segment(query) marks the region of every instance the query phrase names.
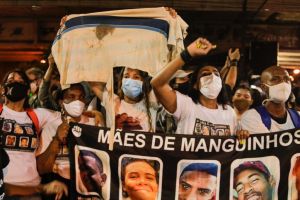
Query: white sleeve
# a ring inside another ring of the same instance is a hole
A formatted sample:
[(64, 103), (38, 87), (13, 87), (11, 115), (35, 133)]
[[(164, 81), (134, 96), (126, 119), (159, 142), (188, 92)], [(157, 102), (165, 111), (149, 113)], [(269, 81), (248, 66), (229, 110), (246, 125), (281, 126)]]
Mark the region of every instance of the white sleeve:
[(42, 130), (39, 142), (39, 145), (37, 150), (36, 155), (42, 154), (47, 149), (56, 133), (58, 126), (62, 123), (61, 119), (57, 119), (57, 120), (50, 122), (52, 123), (46, 123), (48, 124), (44, 125), (43, 130)]
[(241, 121), (241, 125), (243, 130), (248, 130), (250, 134), (261, 133), (268, 133), (269, 131), (262, 122), (261, 117), (258, 112), (254, 109), (251, 109), (247, 111), (242, 115)]
[(47, 109), (43, 108), (36, 108), (38, 109), (34, 109), (34, 111), (37, 115), (39, 122), (40, 129), (41, 129), (48, 123), (50, 123), (56, 120), (61, 119), (61, 114), (60, 112)]
[(174, 113), (170, 113), (178, 120), (182, 119), (189, 115), (191, 107), (194, 103), (191, 98), (186, 95), (181, 94), (180, 92), (176, 91), (176, 97), (177, 107)]

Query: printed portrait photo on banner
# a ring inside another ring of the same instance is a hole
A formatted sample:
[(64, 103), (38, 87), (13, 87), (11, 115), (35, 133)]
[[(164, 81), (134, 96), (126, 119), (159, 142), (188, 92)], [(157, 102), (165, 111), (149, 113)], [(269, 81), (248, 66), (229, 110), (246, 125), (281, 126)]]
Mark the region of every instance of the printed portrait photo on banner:
[(220, 175), (220, 164), (218, 161), (208, 160), (182, 160), (178, 162), (177, 168), (176, 189), (175, 200), (193, 200), (195, 199), (200, 200), (219, 200)]
[(252, 158), (238, 159), (232, 162), (231, 168), (230, 195), (230, 199), (241, 200), (259, 199), (260, 200), (278, 200), (278, 194), (277, 194), (280, 177), (280, 166), (278, 158), (274, 156), (268, 156), (266, 157)]
[(124, 154), (119, 159), (119, 183), (120, 181), (119, 198), (121, 200), (141, 200), (139, 199), (148, 200), (161, 200), (161, 188), (163, 172), (163, 166), (162, 162), (159, 158), (153, 157), (148, 157), (132, 155)]
[(110, 168), (110, 161), (109, 157), (107, 153), (102, 151), (86, 147), (80, 146), (75, 146), (75, 159), (76, 181), (76, 191), (84, 197), (89, 196), (93, 196), (99, 198), (97, 199), (106, 200), (110, 199), (110, 179), (111, 175)]
[(293, 156), (291, 160), (291, 167), (289, 175), (289, 189), (288, 200), (296, 200), (300, 199), (300, 153), (298, 153)]

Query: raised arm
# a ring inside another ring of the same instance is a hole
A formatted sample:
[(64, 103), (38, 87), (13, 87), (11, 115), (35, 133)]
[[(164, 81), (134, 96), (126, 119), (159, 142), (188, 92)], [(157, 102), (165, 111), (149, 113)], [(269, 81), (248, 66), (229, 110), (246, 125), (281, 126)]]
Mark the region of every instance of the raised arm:
[(212, 49), (211, 43), (207, 40), (203, 38), (199, 38), (189, 45), (185, 51), (184, 51), (178, 56), (173, 60), (164, 68), (152, 79), (151, 84), (158, 100), (164, 107), (168, 112), (173, 113), (177, 110), (177, 106), (176, 94), (169, 84), (169, 81), (176, 71), (180, 69), (187, 62), (193, 57), (205, 55)]
[(238, 48), (233, 51), (231, 50), (233, 49), (229, 49), (228, 54), (228, 56), (226, 60), (225, 66), (221, 69), (220, 74), (221, 72), (221, 76), (225, 83), (226, 84), (230, 86), (231, 90), (233, 90), (237, 80), (237, 70), (238, 62), (240, 59), (240, 53)]
[(52, 54), (50, 54), (48, 58), (48, 60), (49, 66), (44, 76), (44, 78), (40, 86), (40, 88), (38, 94), (38, 99), (40, 100), (42, 107), (54, 110), (58, 110), (59, 107), (52, 95), (49, 91), (51, 79), (51, 77), (55, 69), (55, 63)]

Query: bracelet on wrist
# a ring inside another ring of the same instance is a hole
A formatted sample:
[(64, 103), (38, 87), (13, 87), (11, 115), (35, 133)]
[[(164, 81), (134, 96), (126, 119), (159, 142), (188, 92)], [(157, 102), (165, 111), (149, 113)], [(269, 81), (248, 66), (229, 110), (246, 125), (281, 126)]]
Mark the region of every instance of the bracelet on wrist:
[(233, 67), (238, 66), (238, 61), (234, 62), (230, 62), (230, 67)]
[(181, 57), (184, 62), (187, 63), (191, 61), (192, 57), (186, 48), (185, 50), (183, 50), (180, 54)]

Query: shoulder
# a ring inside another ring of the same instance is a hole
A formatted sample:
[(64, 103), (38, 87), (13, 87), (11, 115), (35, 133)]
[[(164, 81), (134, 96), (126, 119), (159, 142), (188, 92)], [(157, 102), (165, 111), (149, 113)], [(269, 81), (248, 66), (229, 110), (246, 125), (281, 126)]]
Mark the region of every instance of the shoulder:
[(192, 98), (187, 95), (185, 95), (177, 91), (176, 92), (177, 101), (181, 101), (190, 103), (195, 104), (192, 99)]
[(56, 116), (60, 116), (61, 114), (60, 112), (51, 110), (50, 109), (42, 108), (35, 108), (37, 109), (33, 109), (33, 110), (37, 115), (43, 117), (41, 116), (51, 115)]
[(248, 110), (243, 114), (241, 119), (243, 120), (244, 119), (260, 119), (260, 114), (255, 110), (257, 109), (250, 109)]

